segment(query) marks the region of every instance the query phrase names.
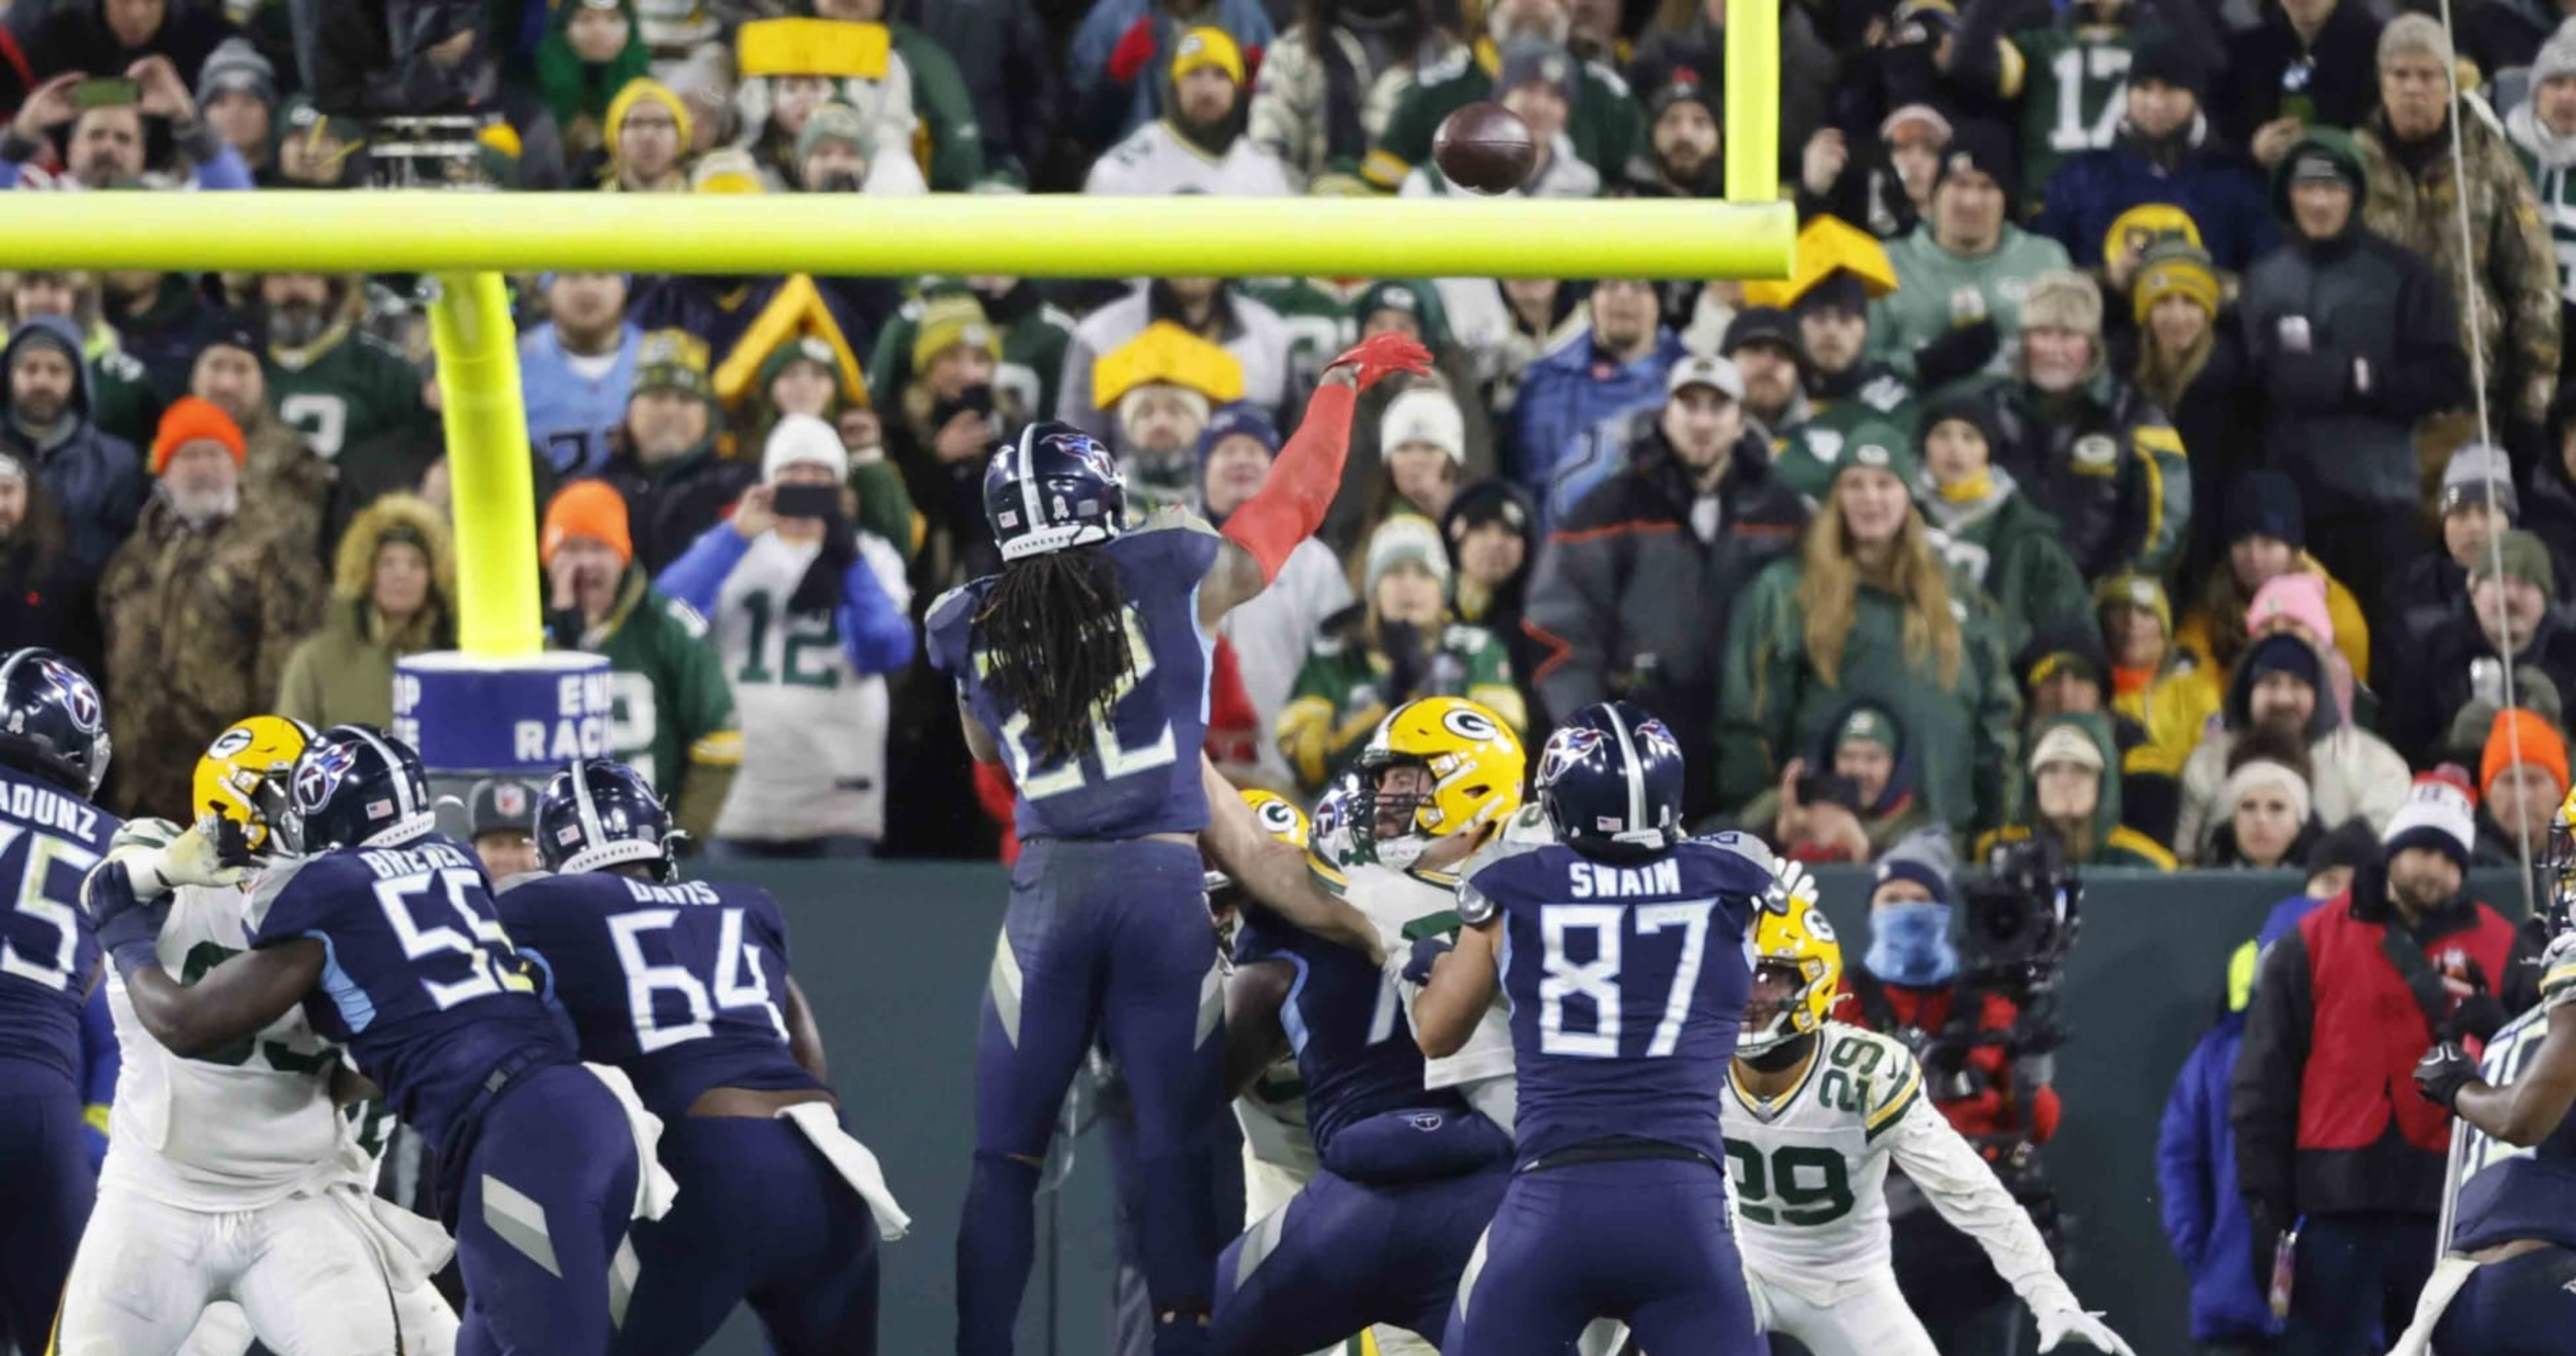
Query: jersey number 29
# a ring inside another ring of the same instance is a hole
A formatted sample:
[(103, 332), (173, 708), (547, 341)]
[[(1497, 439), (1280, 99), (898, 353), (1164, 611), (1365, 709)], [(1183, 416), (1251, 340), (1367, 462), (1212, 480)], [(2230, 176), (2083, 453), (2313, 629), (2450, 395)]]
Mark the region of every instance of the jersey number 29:
[[(1541, 984), (1540, 1046), (1543, 1054), (1590, 1058), (1619, 1058), (1623, 1016), (1621, 975), (1625, 922), (1632, 916), (1640, 938), (1678, 927), (1684, 931), (1670, 989), (1644, 1055), (1652, 1059), (1673, 1055), (1688, 1017), (1702, 966), (1713, 899), (1637, 906), (1550, 904), (1540, 914), (1544, 952)], [(1568, 997), (1581, 997), (1590, 1003), (1594, 1017), (1591, 1031), (1567, 1030), (1564, 1009)], [(1591, 960), (1578, 962), (1570, 958), (1566, 941), (1577, 932), (1591, 934)]]

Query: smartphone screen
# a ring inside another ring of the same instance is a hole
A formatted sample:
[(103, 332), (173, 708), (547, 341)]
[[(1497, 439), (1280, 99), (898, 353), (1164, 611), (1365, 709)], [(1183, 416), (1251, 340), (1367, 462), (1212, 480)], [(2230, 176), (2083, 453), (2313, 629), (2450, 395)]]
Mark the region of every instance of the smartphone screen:
[(131, 105), (140, 102), (140, 86), (138, 81), (125, 78), (103, 78), (80, 80), (74, 87), (74, 99), (77, 107), (82, 109)]
[(772, 501), (773, 511), (781, 517), (809, 519), (835, 519), (841, 515), (841, 488), (835, 485), (815, 484), (792, 484), (778, 486)]

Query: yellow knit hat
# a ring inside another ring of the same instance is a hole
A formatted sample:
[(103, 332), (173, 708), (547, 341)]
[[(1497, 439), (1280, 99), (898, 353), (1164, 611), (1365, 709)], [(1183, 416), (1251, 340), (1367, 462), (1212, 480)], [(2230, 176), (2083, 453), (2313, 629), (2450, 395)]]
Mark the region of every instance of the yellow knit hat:
[(2211, 257), (2197, 247), (2169, 241), (2152, 247), (2141, 263), (2133, 288), (2133, 314), (2137, 323), (2144, 327), (2155, 305), (2165, 297), (2179, 295), (2192, 300), (2214, 318), (2218, 312), (2222, 295)]
[(642, 100), (651, 99), (663, 105), (670, 113), (676, 125), (679, 145), (685, 150), (691, 143), (693, 124), (685, 100), (667, 86), (649, 77), (637, 77), (628, 82), (613, 98), (607, 110), (603, 132), (605, 146), (612, 160), (618, 156), (622, 125), (627, 114)]
[(1190, 29), (1184, 33), (1176, 47), (1170, 66), (1170, 78), (1175, 85), (1194, 70), (1212, 65), (1222, 68), (1239, 88), (1247, 79), (1244, 57), (1238, 44), (1226, 30), (1210, 25)]

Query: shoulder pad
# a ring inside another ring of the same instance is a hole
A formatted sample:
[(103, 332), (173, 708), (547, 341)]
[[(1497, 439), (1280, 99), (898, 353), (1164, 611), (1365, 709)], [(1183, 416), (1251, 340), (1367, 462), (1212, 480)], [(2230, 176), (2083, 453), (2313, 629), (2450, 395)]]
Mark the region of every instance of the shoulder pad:
[(246, 930), (254, 934), (259, 930), (272, 906), (292, 880), (314, 858), (290, 858), (273, 865), (259, 875), (254, 882), (245, 916)]
[(1739, 857), (1767, 874), (1777, 875), (1775, 856), (1764, 841), (1753, 832), (1738, 830), (1726, 830), (1691, 840), (1700, 845)]
[(1204, 519), (1182, 506), (1168, 505), (1152, 511), (1135, 530), (1137, 534), (1167, 530), (1192, 531), (1212, 536), (1219, 535), (1216, 529)]
[(164, 847), (184, 831), (180, 826), (166, 819), (147, 817), (127, 821), (114, 833), (109, 845), (108, 857), (114, 858), (130, 851), (152, 850)]
[(2540, 1009), (2546, 1011), (2576, 1000), (2576, 931), (2567, 931), (2554, 938), (2541, 956)]

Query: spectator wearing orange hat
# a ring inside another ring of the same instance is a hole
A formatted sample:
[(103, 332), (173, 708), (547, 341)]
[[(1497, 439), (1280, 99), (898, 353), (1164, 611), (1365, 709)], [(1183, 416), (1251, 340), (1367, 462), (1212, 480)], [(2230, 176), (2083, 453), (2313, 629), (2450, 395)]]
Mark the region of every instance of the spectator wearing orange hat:
[(2536, 862), (2544, 857), (2555, 815), (2570, 785), (2570, 759), (2565, 739), (2550, 720), (2530, 710), (2512, 706), (2496, 713), (2480, 761), (2481, 798), (2474, 855), (2475, 864), (2517, 866), (2526, 859)]
[(186, 817), (195, 758), (209, 734), (269, 707), (295, 646), (316, 626), (325, 587), (311, 550), (284, 541), (260, 515), (240, 513), (246, 446), (241, 430), (218, 406), (196, 396), (182, 396), (163, 414), (149, 459), (158, 482), (133, 534), (109, 561), (100, 582), (99, 609), (108, 639), (108, 713), (112, 737), (121, 750), (110, 798), (121, 814)]
[(547, 582), (547, 635), (553, 648), (584, 650), (606, 656), (612, 667), (611, 753), (649, 779), (673, 808), (675, 820), (696, 841), (705, 842), (730, 791), (742, 749), (733, 699), (706, 621), (692, 607), (655, 591), (635, 558), (625, 501), (615, 489), (597, 480), (568, 484), (547, 504), (539, 550)]

